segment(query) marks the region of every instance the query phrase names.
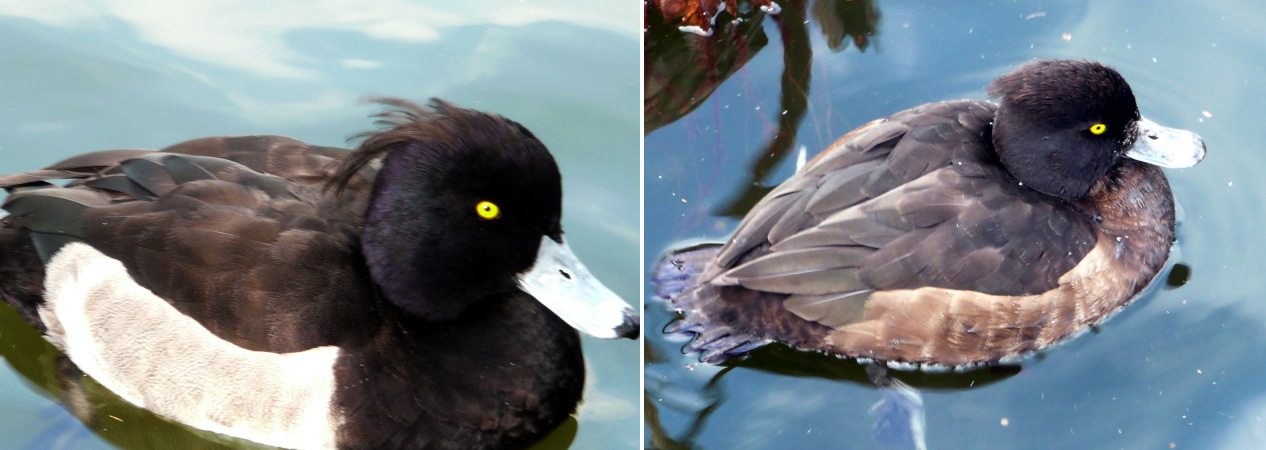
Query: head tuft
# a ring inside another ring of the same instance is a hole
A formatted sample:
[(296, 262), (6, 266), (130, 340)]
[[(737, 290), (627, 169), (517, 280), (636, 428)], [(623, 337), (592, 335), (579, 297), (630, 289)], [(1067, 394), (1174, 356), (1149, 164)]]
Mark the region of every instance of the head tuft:
[(458, 107), (439, 98), (431, 98), (426, 107), (407, 100), (379, 96), (368, 101), (388, 107), (385, 111), (374, 115), (375, 123), (381, 129), (357, 134), (350, 141), (361, 141), (355, 150), (338, 162), (333, 175), (324, 187), (327, 191), (332, 188), (340, 194), (364, 167), (396, 150), (412, 143), (428, 143), (435, 147), (454, 148), (466, 144), (481, 144), (467, 141), (473, 136), (500, 135), (520, 136), (536, 142), (535, 136), (523, 126), (500, 116)]

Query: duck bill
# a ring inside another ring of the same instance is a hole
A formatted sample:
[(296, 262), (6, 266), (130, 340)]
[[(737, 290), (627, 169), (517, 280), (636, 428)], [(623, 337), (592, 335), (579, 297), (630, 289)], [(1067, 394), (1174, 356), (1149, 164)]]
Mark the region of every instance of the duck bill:
[(1137, 124), (1138, 135), (1133, 146), (1125, 152), (1125, 156), (1139, 161), (1167, 168), (1184, 168), (1193, 166), (1201, 161), (1205, 155), (1206, 149), (1204, 142), (1198, 135), (1189, 131), (1165, 127), (1144, 118), (1140, 118)]
[(531, 269), (519, 275), (518, 285), (570, 325), (582, 332), (602, 339), (626, 338), (637, 339), (640, 328), (640, 319), (633, 309), (619, 297), (595, 278), (577, 258), (565, 242), (560, 243), (543, 236), (537, 258)]

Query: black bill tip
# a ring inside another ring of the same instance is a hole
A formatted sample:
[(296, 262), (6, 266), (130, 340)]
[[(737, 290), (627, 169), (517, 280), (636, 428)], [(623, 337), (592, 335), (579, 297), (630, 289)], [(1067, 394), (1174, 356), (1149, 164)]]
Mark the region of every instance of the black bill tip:
[(640, 334), (640, 317), (636, 314), (632, 308), (626, 308), (623, 312), (623, 322), (615, 328), (615, 332), (618, 338), (638, 339)]

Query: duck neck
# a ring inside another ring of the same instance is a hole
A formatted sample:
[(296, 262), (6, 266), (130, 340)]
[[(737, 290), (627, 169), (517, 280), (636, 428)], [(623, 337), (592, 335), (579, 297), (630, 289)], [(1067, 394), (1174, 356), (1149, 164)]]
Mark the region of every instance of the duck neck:
[(340, 382), (335, 402), (339, 411), (357, 411), (346, 417), (340, 437), (340, 448), (519, 448), (533, 442), (556, 427), (574, 411), (584, 384), (584, 366), (578, 333), (525, 293), (506, 294), (486, 307), (473, 308), (458, 320), (434, 322), (387, 309), (382, 319), (388, 322), (381, 332), (345, 355), (348, 363), (339, 365), (337, 376), (357, 382)]
[[(1167, 258), (1175, 236), (1175, 219), (1172, 193), (1160, 167), (1127, 159), (1111, 169), (1091, 190), (1087, 197), (1075, 202), (1078, 206), (1095, 215), (1095, 220), (1099, 222), (1100, 239), (1116, 239), (1118, 259), (1158, 271)], [(1165, 248), (1164, 252), (1148, 251), (1155, 248)]]

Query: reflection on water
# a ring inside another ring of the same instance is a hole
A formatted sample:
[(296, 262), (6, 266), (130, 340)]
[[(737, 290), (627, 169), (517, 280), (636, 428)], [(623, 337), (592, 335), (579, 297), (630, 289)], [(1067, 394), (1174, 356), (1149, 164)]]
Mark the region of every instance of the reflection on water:
[(767, 141), (751, 169), (755, 183), (748, 184), (735, 198), (719, 207), (720, 215), (741, 218), (767, 191), (763, 188), (757, 188), (756, 184), (765, 185), (765, 178), (773, 166), (785, 158), (789, 153), (798, 133), (798, 127), (805, 115), (808, 104), (809, 77), (812, 63), (810, 42), (806, 21), (806, 4), (804, 0), (788, 1), (777, 21), (780, 36), (784, 44), (783, 73), (781, 79), (781, 96), (777, 124), (777, 132)]
[[(872, 384), (874, 376), (866, 371), (871, 365), (820, 353), (799, 351), (780, 344), (773, 344), (752, 352), (745, 358), (730, 365), (796, 377), (817, 377), (825, 379), (858, 383), (864, 385)], [(1019, 374), (1022, 366), (1014, 365), (998, 365), (963, 371), (936, 372), (916, 371), (891, 371), (886, 374), (912, 387), (922, 389), (968, 389), (986, 386)]]
[[(734, 21), (744, 20), (739, 0), (646, 0), (645, 4), (647, 25), (653, 22), (658, 25), (671, 25), (683, 31), (707, 37), (713, 35), (718, 22)], [(777, 15), (780, 6), (768, 0), (744, 0), (742, 7), (753, 11), (758, 10)]]
[(901, 381), (888, 377), (886, 369), (878, 365), (866, 366), (883, 397), (870, 407), (868, 413), (876, 420), (871, 435), (876, 443), (885, 448), (907, 450), (926, 450), (925, 430), (926, 424), (923, 398), (919, 392)]
[(678, 31), (676, 23), (666, 20), (655, 8), (647, 8), (644, 58), (645, 70), (643, 107), (645, 114), (645, 128), (648, 133), (672, 122), (689, 113), (705, 101), (714, 89), (743, 65), (768, 42), (763, 27), (764, 13), (757, 9), (740, 13), (735, 20), (720, 20), (711, 38)]
[[(1170, 271), (1138, 301), (1091, 333), (1015, 365), (957, 373), (891, 372), (922, 395), (926, 448), (1257, 448), (1266, 437), (1266, 381), (1259, 375), (1266, 365), (1260, 344), (1266, 337), (1266, 302), (1259, 301), (1266, 284), (1259, 276), (1266, 240), (1255, 225), (1265, 221), (1266, 181), (1258, 169), (1266, 160), (1258, 149), (1266, 134), (1255, 122), (1266, 91), (1266, 69), (1244, 63), (1266, 57), (1259, 21), (1266, 20), (1266, 6), (1226, 0), (1158, 10), (1143, 2), (1009, 3), (943, 6), (911, 1), (842, 2), (810, 1), (806, 4), (782, 3), (789, 17), (766, 16), (762, 27), (769, 42), (717, 82), (684, 113), (652, 128), (655, 111), (647, 110), (646, 166), (646, 261), (653, 264), (667, 248), (724, 240), (753, 202), (795, 170), (789, 154), (807, 148), (810, 157), (842, 134), (867, 122), (919, 104), (956, 98), (983, 98), (982, 85), (1032, 58), (1082, 58), (1099, 60), (1120, 69), (1131, 84), (1145, 115), (1198, 133), (1207, 140), (1211, 156), (1196, 169), (1166, 172), (1184, 214)], [(875, 388), (862, 364), (770, 345), (724, 367), (699, 364), (696, 355), (680, 355), (682, 342), (656, 332), (678, 319), (659, 299), (647, 297), (646, 446), (653, 448), (868, 448), (917, 442), (917, 402), (900, 391)], [(798, 120), (784, 119), (796, 113), (796, 98), (806, 103)], [(660, 35), (650, 31), (646, 47), (653, 47)], [(820, 11), (852, 11), (827, 17)]]
[(872, 0), (831, 0), (829, 1), (815, 1), (812, 10), (812, 15), (819, 25), (830, 49), (835, 52), (840, 52), (848, 48), (849, 41), (858, 49), (864, 52), (872, 43), (872, 39), (878, 32), (877, 28), (881, 17), (880, 12)]
[[(759, 9), (753, 8), (735, 18), (722, 16), (713, 35), (706, 37), (680, 32), (672, 21), (667, 21), (654, 10), (648, 10), (646, 39), (645, 120), (647, 133), (673, 122), (706, 101), (714, 89), (748, 61), (767, 41), (762, 25), (766, 15)], [(763, 155), (754, 161), (750, 170), (754, 182), (748, 184), (734, 197), (717, 208), (718, 215), (740, 218), (777, 183), (768, 183), (767, 174), (789, 154), (808, 106), (808, 90), (813, 59), (806, 14), (806, 0), (781, 1), (780, 13), (770, 18), (777, 23), (784, 52), (779, 115), (776, 132), (756, 155)], [(843, 50), (844, 38), (851, 39), (859, 50), (864, 51), (877, 31), (879, 12), (870, 0), (821, 0), (814, 2), (813, 15), (822, 25), (822, 31), (833, 51)]]
[[(372, 108), (356, 105), (363, 95), (387, 95), (422, 101), (435, 95), (466, 107), (496, 112), (523, 123), (552, 150), (564, 178), (564, 227), (573, 248), (598, 278), (628, 302), (637, 301), (638, 196), (638, 5), (625, 2), (580, 2), (573, 0), (534, 0), (530, 2), (413, 2), (394, 0), (354, 5), (340, 1), (190, 4), (141, 0), (111, 0), (99, 2), (0, 2), (0, 81), (0, 174), (31, 170), (75, 154), (112, 147), (159, 148), (203, 135), (286, 134), (317, 145), (342, 146), (348, 137), (370, 127)], [(253, 448), (251, 444), (173, 424), (125, 402), (69, 369), (60, 355), (6, 306), (0, 308), (0, 418), (0, 449)], [(638, 344), (583, 338), (589, 381), (576, 418), (557, 429), (539, 448), (629, 448), (638, 444)]]

